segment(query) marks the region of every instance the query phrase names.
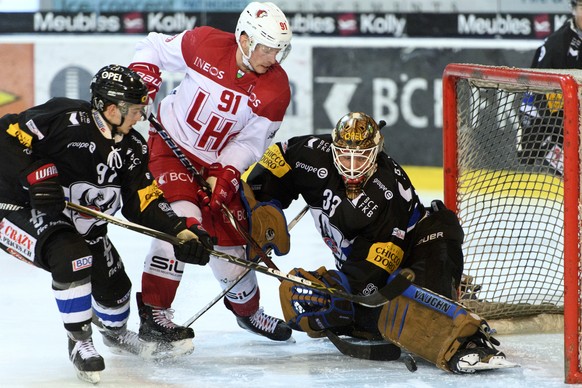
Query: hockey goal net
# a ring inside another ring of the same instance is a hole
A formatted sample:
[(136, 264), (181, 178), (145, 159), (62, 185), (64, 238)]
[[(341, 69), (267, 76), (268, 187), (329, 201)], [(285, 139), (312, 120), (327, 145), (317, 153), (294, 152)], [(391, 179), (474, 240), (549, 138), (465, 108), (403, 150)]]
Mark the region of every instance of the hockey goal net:
[(443, 111), (445, 204), (456, 212), (466, 233), (464, 245), (465, 260), (464, 279), (461, 289), (461, 302), (488, 320), (530, 317), (546, 314), (563, 314), (565, 347), (566, 383), (582, 383), (580, 351), (581, 316), (580, 275), (582, 199), (580, 195), (580, 128), (582, 72), (522, 69), (465, 64), (449, 64), (445, 70), (443, 78)]

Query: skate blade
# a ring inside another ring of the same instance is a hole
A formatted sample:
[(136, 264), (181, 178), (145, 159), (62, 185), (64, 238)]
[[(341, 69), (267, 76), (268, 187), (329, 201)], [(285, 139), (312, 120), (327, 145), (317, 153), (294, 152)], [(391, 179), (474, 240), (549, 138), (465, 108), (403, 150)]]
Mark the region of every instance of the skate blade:
[(520, 367), (520, 365), (516, 363), (511, 362), (502, 357), (493, 357), (487, 362), (478, 362), (474, 364), (468, 365), (459, 365), (459, 371), (466, 373), (473, 373), (478, 371), (482, 371)]
[(125, 356), (137, 356), (141, 358), (148, 359), (152, 358), (154, 353), (157, 352), (158, 344), (150, 342), (142, 342), (139, 349), (131, 350), (113, 346), (109, 346), (108, 348), (113, 354)]
[(92, 384), (96, 384), (100, 382), (100, 372), (96, 371), (81, 371), (76, 369), (77, 375), (77, 377), (81, 380)]
[(157, 345), (155, 351), (154, 350), (149, 358), (156, 360), (159, 360), (183, 356), (191, 354), (195, 348), (193, 343), (191, 339), (179, 340), (181, 341), (166, 342), (154, 343)]

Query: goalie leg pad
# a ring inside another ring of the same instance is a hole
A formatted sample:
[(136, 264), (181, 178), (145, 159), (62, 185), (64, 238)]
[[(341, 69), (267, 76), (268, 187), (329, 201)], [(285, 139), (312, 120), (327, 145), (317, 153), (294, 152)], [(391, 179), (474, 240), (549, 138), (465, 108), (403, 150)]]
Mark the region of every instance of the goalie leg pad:
[[(241, 197), (243, 205), (246, 211), (249, 222), (249, 232), (252, 237), (264, 251), (270, 248), (279, 256), (286, 255), (290, 249), (290, 237), (285, 216), (279, 205), (273, 201), (265, 202), (259, 202), (255, 199), (253, 191), (247, 183), (243, 181), (243, 190), (241, 190)], [(247, 245), (247, 259), (257, 262), (259, 253), (249, 245)]]
[(393, 299), (382, 308), (378, 323), (378, 329), (384, 338), (436, 365), (443, 370), (450, 371), (448, 362), (467, 339), (477, 333), (482, 323), (482, 319), (459, 304), (428, 290), (411, 285), (403, 294)]
[[(284, 317), (289, 326), (296, 330), (305, 332), (311, 337), (322, 337), (322, 330), (351, 326), (354, 322), (354, 305), (349, 301), (338, 298), (284, 279), (279, 288), (281, 305)], [(316, 271), (307, 271), (301, 268), (295, 268), (288, 273), (315, 282), (319, 282), (331, 287), (350, 292), (350, 287), (345, 274), (335, 270), (328, 271), (323, 265)]]

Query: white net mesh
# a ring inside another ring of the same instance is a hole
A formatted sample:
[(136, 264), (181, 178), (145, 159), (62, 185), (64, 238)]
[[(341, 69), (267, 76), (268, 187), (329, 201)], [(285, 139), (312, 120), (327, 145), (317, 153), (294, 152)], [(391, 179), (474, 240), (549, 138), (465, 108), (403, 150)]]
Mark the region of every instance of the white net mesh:
[(457, 159), (459, 171), (457, 193), (458, 215), (466, 234), (464, 250), (466, 256), (464, 273), (468, 275), (461, 296), (463, 303), (488, 319), (495, 319), (545, 313), (562, 313), (564, 304), (563, 271), (564, 229), (563, 208), (562, 153), (563, 134), (560, 90), (534, 90), (524, 86), (480, 83), (465, 79), (457, 83)]

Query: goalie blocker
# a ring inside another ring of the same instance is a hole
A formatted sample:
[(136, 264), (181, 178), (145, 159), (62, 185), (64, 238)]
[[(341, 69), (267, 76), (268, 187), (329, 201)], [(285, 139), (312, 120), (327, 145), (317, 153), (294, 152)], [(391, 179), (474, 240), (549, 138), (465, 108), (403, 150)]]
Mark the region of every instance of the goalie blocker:
[[(256, 200), (253, 192), (249, 185), (245, 182), (241, 180), (243, 188), (241, 191), (241, 197), (242, 203), (247, 213), (249, 229), (249, 234), (261, 249), (265, 252), (272, 248), (278, 257), (285, 255), (290, 251), (290, 237), (285, 216), (278, 201), (260, 202)], [(246, 249), (247, 259), (257, 262), (260, 254), (251, 244), (247, 244)]]

